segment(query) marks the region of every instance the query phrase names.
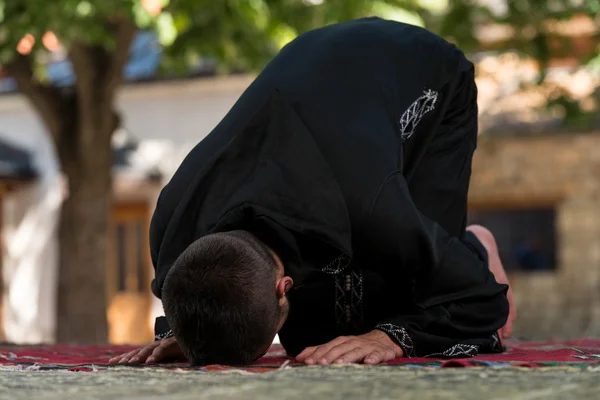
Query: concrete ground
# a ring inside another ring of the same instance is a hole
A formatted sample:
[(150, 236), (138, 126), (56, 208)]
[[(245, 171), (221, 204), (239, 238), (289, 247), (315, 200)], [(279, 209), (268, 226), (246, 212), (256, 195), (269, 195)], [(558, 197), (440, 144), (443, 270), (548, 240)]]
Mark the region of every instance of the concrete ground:
[(272, 399), (276, 400), (299, 399), (416, 399), (421, 400), (436, 399), (492, 399), (496, 400), (567, 399), (600, 399), (600, 369), (579, 370), (554, 368), (550, 369), (484, 368), (435, 369), (379, 366), (381, 367), (303, 367), (253, 375), (236, 372), (212, 373), (194, 371), (183, 372), (154, 369), (119, 368), (100, 372), (40, 372), (0, 371), (0, 399), (25, 399), (29, 400), (60, 399), (112, 399), (141, 400), (170, 399), (174, 400), (195, 399)]

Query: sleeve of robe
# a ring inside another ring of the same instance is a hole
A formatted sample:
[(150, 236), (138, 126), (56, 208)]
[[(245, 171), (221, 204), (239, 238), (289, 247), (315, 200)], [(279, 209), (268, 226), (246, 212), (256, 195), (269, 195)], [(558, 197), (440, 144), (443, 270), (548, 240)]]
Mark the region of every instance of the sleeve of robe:
[(413, 203), (404, 178), (399, 172), (389, 177), (382, 188), (375, 205), (377, 220), (379, 246), (389, 249), (386, 258), (394, 260), (399, 269), (390, 271), (390, 279), (400, 279), (404, 276), (414, 277), (412, 285), (414, 305), (409, 311), (404, 306), (401, 314), (381, 321), (376, 328), (388, 333), (401, 347), (407, 357), (421, 357), (434, 355), (449, 356), (471, 356), (481, 352), (497, 352), (500, 345), (495, 334), (506, 322), (508, 314), (507, 285), (498, 284), (489, 270), (485, 251), (476, 238), (469, 233), (461, 239), (449, 235), (440, 225), (424, 216)]
[(414, 305), (408, 310), (403, 306), (399, 315), (385, 320), (378, 325), (378, 329), (385, 331), (403, 347), (406, 357), (440, 355), (451, 357), (475, 355), (480, 352), (496, 352), (502, 349), (495, 331), (504, 325), (508, 316), (507, 285), (498, 284), (488, 267), (486, 251), (473, 234), (464, 232), (472, 156), (477, 142), (477, 117), (476, 88), (471, 64), (464, 61), (446, 117), (434, 136), (423, 161), (419, 164), (408, 185), (402, 170), (391, 173), (383, 183), (372, 210), (370, 221), (376, 248), (389, 269), (388, 280), (401, 282), (411, 278), (412, 293), (408, 295)]
[[(461, 239), (451, 236), (438, 224), (430, 220), (418, 211), (412, 200), (403, 176), (397, 173), (390, 177), (383, 187), (376, 203), (377, 215), (380, 220), (378, 236), (381, 246), (395, 249), (389, 256), (414, 278), (412, 295), (415, 306), (408, 311), (380, 322), (377, 328), (387, 333), (399, 343), (408, 357), (419, 357), (435, 355), (452, 356), (471, 356), (481, 352), (498, 351), (499, 344), (495, 332), (503, 326), (508, 316), (508, 303), (506, 297), (507, 285), (498, 284), (489, 270), (485, 250), (470, 232)], [(391, 271), (391, 279), (402, 279), (403, 271)]]

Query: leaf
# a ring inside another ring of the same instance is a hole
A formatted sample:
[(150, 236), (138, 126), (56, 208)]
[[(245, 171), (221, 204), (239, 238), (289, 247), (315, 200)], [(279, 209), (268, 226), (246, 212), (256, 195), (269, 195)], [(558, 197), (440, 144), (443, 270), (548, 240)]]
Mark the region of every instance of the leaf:
[(83, 1), (78, 4), (76, 8), (76, 12), (79, 16), (83, 17), (87, 17), (91, 16), (94, 12), (94, 6), (88, 1)]
[(170, 12), (164, 12), (159, 15), (156, 23), (159, 41), (163, 46), (170, 46), (175, 40), (177, 36), (177, 29), (174, 21)]
[(373, 10), (373, 14), (385, 19), (387, 19), (405, 23), (422, 27), (425, 25), (423, 19), (420, 15), (415, 12), (413, 12), (396, 7), (390, 5), (382, 2), (374, 2), (372, 10)]
[[(48, 31), (55, 32), (67, 50), (74, 40), (114, 51), (116, 42), (114, 35), (106, 25), (117, 18), (130, 20), (140, 29), (155, 29), (160, 44), (165, 47), (163, 66), (164, 73), (180, 73), (187, 70), (210, 57), (217, 60), (220, 69), (227, 70), (238, 69), (257, 70), (263, 67), (277, 51), (303, 32), (327, 24), (374, 15), (426, 27), (450, 40), (467, 52), (482, 50), (477, 28), (487, 25), (501, 23), (514, 29), (515, 35), (503, 41), (485, 44), (486, 49), (499, 52), (516, 51), (521, 55), (535, 58), (543, 66), (540, 81), (542, 85), (550, 62), (554, 57), (572, 54), (572, 43), (545, 28), (548, 21), (564, 21), (575, 16), (588, 16), (598, 24), (600, 12), (600, 0), (589, 0), (577, 2), (570, 0), (508, 0), (499, 8), (495, 2), (474, 0), (159, 0), (160, 14), (151, 13), (143, 7), (149, 0), (55, 0), (42, 2), (38, 0), (0, 0), (0, 62), (6, 62), (15, 56), (17, 43), (26, 34), (34, 35), (39, 50), (42, 36)], [(581, 62), (594, 70), (600, 69), (599, 49), (576, 53)]]

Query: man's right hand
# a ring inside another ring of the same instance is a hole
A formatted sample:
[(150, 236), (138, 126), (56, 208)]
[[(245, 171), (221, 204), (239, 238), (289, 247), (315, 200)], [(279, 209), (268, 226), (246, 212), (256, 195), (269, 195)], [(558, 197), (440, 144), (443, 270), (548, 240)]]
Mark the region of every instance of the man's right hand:
[(109, 360), (109, 364), (137, 364), (144, 363), (149, 364), (173, 361), (187, 361), (185, 356), (175, 337), (171, 337), (169, 338), (154, 342), (136, 350), (114, 357)]

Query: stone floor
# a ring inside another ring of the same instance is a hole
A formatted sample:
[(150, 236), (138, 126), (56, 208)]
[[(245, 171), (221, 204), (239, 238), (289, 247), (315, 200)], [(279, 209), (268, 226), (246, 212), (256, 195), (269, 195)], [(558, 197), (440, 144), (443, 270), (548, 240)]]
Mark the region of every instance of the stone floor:
[(275, 399), (279, 400), (296, 399), (420, 399), (484, 399), (507, 400), (600, 398), (600, 369), (572, 370), (554, 368), (543, 370), (509, 368), (505, 369), (413, 369), (402, 367), (304, 367), (263, 374), (185, 372), (151, 369), (120, 368), (96, 373), (56, 372), (0, 372), (0, 399), (114, 399), (141, 400), (170, 399), (174, 400), (195, 399)]

